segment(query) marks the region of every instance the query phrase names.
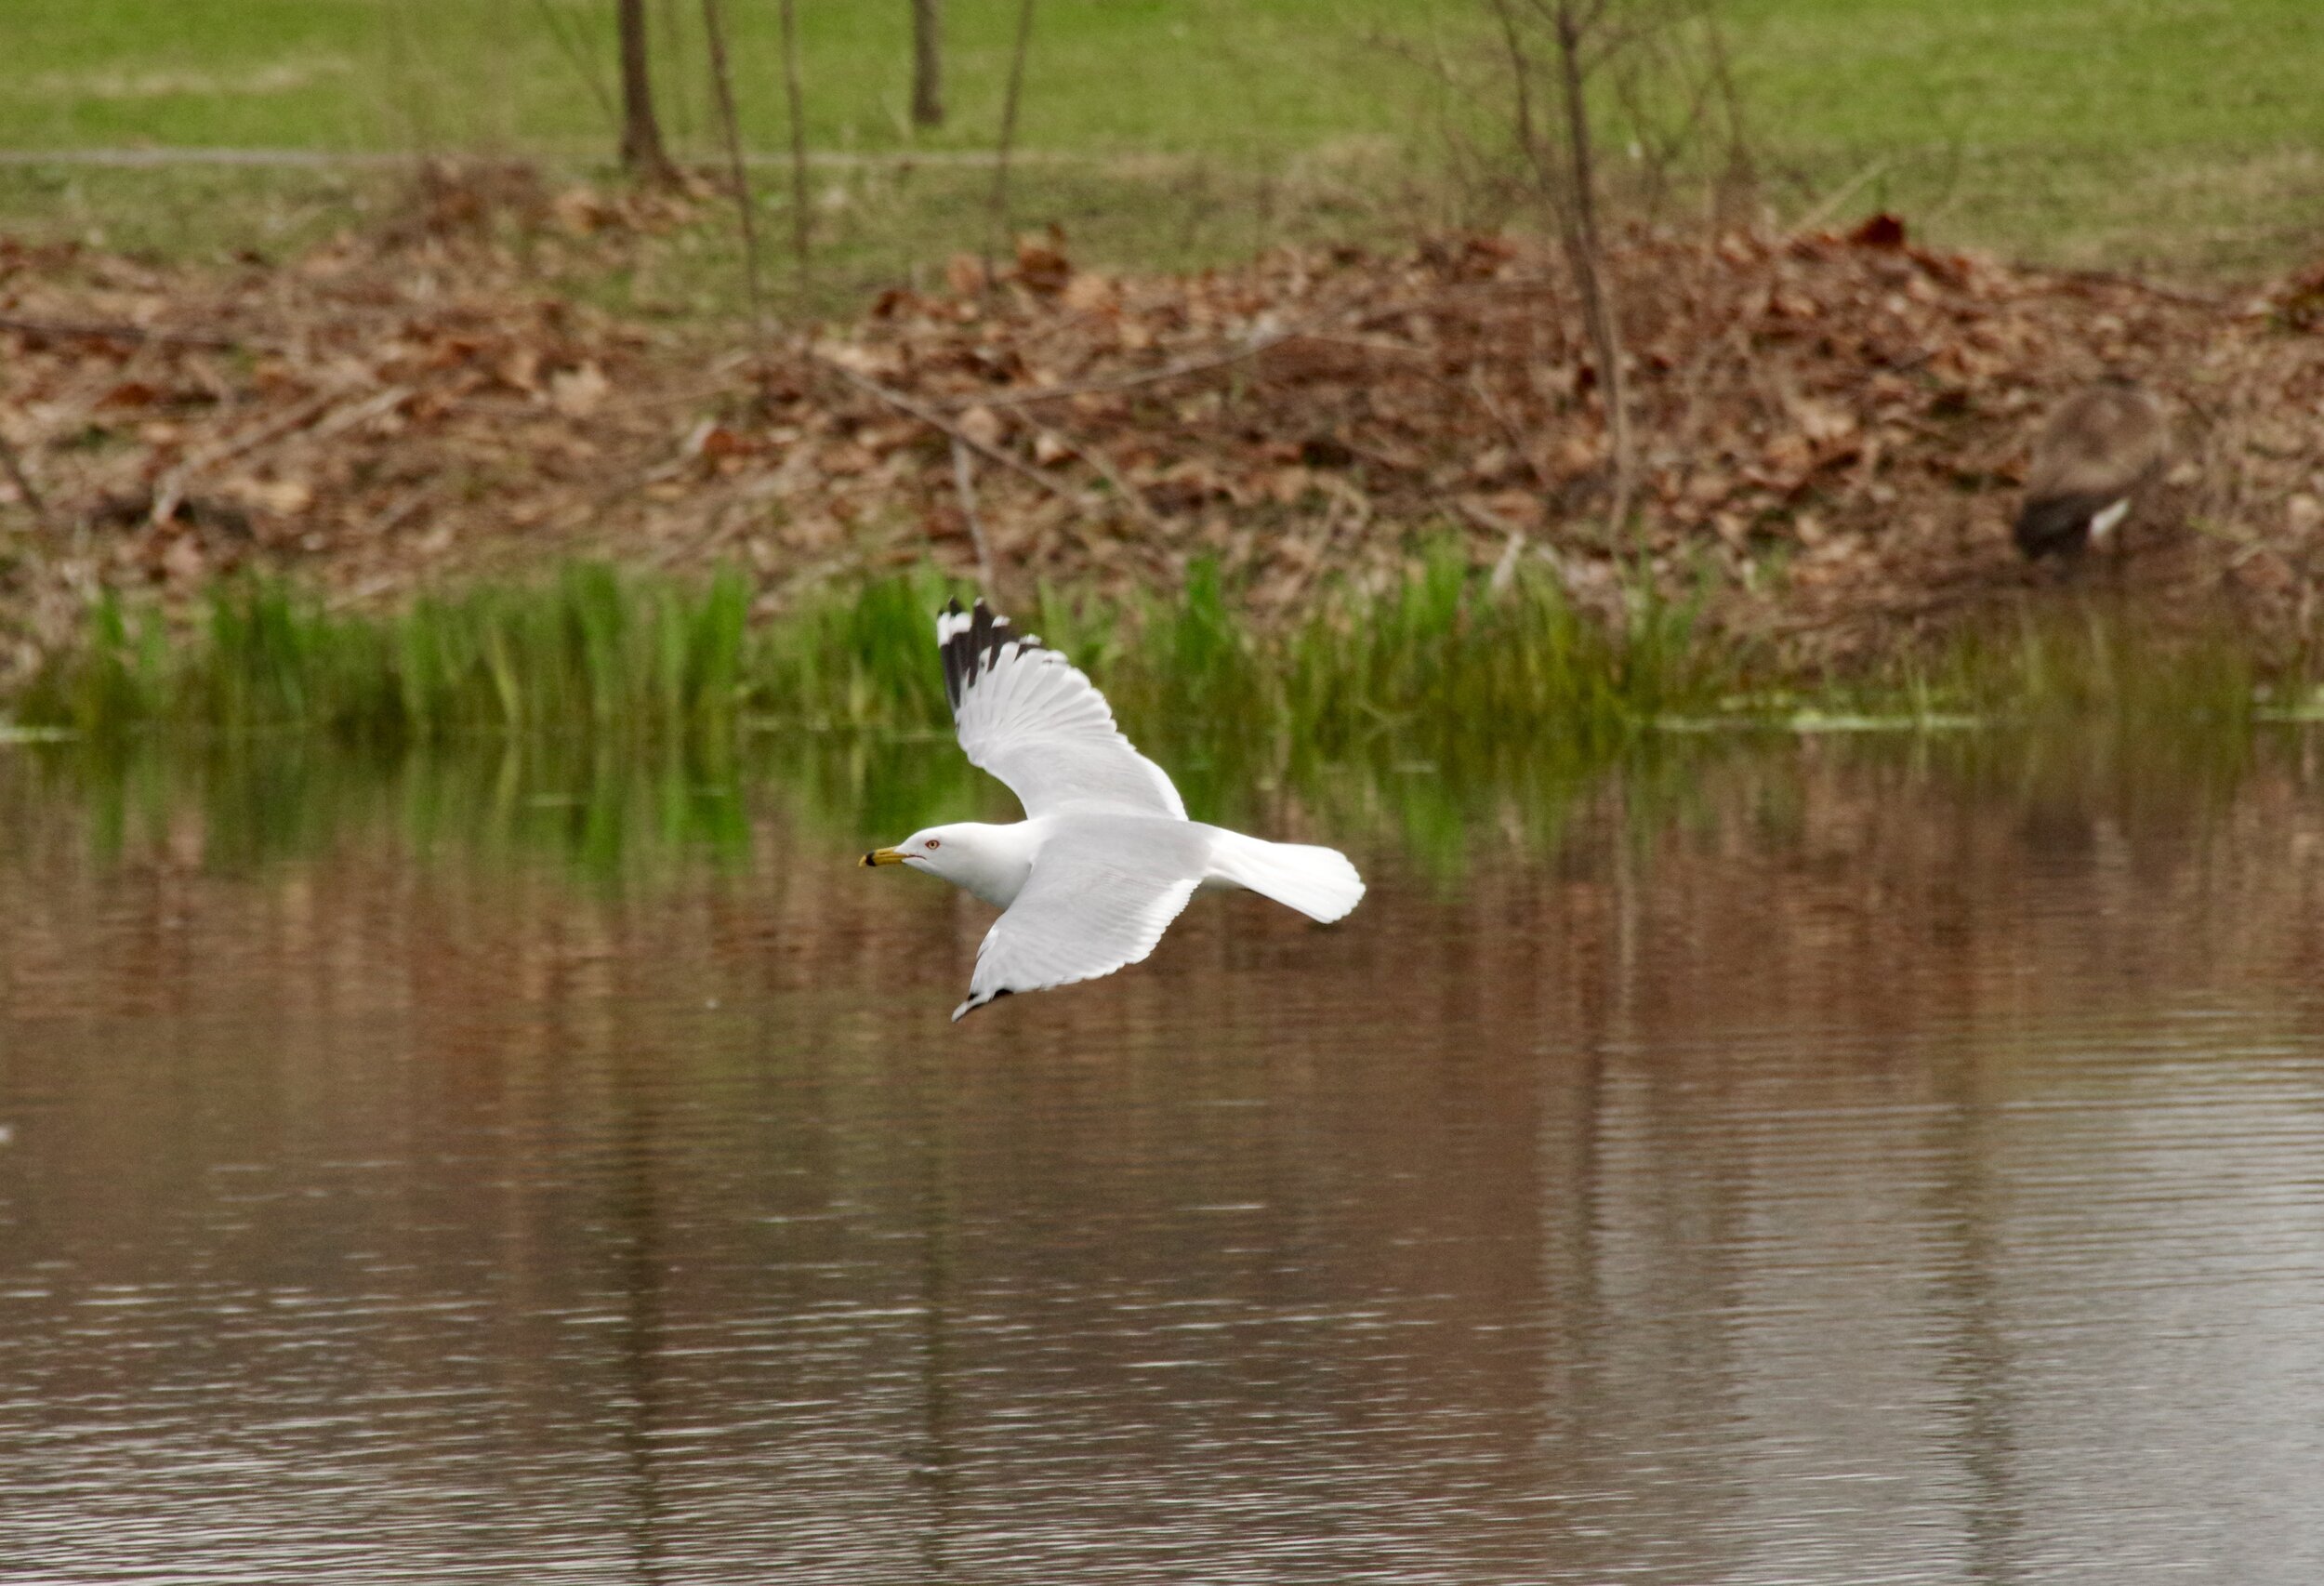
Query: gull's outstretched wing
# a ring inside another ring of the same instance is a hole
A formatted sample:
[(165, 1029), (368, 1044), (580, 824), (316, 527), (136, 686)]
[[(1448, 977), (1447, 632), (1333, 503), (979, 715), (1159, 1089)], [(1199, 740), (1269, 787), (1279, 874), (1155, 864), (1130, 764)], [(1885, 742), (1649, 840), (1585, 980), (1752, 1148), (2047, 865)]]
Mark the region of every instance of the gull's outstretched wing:
[(1071, 807), (1107, 808), (1185, 819), (1184, 806), (1168, 774), (1134, 748), (1117, 728), (1105, 699), (1079, 670), (1031, 635), (1019, 635), (980, 600), (968, 614), (954, 601), (937, 618), (937, 638), (959, 742), (971, 763), (994, 774), (1016, 794), (1030, 817)]
[(998, 997), (1096, 978), (1146, 958), (1192, 895), (1204, 871), (1205, 828), (1144, 818), (1123, 820), (1116, 833), (1104, 829), (1113, 823), (1081, 821), (1042, 843), (1024, 886), (980, 944), (969, 997), (953, 1013), (954, 1021)]

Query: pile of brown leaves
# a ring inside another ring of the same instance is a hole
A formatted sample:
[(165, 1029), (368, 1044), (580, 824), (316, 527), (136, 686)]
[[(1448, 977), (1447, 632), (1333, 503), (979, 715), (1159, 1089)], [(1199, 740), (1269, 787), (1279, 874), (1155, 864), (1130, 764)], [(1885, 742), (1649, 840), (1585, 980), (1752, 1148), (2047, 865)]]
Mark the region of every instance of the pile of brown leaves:
[[(2143, 380), (2177, 410), (2182, 462), (2105, 577), (2187, 606), (2229, 601), (2280, 644), (2302, 641), (2324, 575), (2324, 320), (2314, 278), (2250, 303), (2220, 303), (2110, 277), (2027, 271), (1915, 246), (1883, 216), (1848, 236), (1633, 238), (1615, 261), (1638, 437), (1636, 543), (1613, 534), (1604, 388), (1553, 250), (1501, 236), (1428, 240), (1406, 255), (1278, 251), (1236, 271), (1154, 277), (1076, 269), (1056, 239), (1028, 243), (997, 276), (957, 259), (941, 291), (889, 291), (860, 323), (818, 336), (721, 339), (629, 324), (543, 291), (536, 263), (469, 222), (456, 184), (423, 217), (283, 266), (165, 270), (85, 250), (0, 247), (0, 526), (20, 666), (72, 628), (75, 604), (99, 584), (184, 590), (250, 563), (296, 571), (348, 601), (392, 600), (417, 585), (582, 552), (662, 565), (733, 561), (755, 569), (772, 603), (799, 582), (935, 558), (1010, 586), (1032, 575), (1100, 586), (1168, 583), (1197, 557), (1218, 558), (1261, 612), (1294, 605), (1322, 577), (1393, 580), (1430, 536), (1465, 535), (1480, 565), (1544, 557), (1579, 601), (1610, 601), (1623, 559), (1640, 554), (1669, 587), (1710, 585), (1713, 619), (1818, 656), (1883, 652), (2057, 579), (2020, 565), (2004, 533), (2032, 430), (2050, 403), (2104, 374)], [(568, 246), (693, 222), (678, 208), (572, 192), (526, 197), (528, 223)]]

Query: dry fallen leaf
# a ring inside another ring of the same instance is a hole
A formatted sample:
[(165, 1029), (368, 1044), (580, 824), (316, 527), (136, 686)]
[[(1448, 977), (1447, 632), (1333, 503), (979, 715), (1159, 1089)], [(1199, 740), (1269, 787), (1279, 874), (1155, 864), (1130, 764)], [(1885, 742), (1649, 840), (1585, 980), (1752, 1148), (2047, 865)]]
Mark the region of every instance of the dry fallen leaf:
[(980, 294), (985, 289), (987, 279), (983, 262), (973, 255), (961, 253), (953, 255), (945, 266), (946, 284), (956, 297), (967, 297)]
[(1062, 302), (1066, 309), (1080, 312), (1102, 312), (1111, 311), (1118, 305), (1118, 295), (1113, 279), (1100, 272), (1085, 271), (1072, 276), (1063, 292)]
[(548, 380), (549, 401), (558, 411), (569, 418), (586, 418), (595, 412), (612, 390), (611, 382), (594, 362), (554, 373)]
[(287, 478), (264, 480), (241, 476), (224, 482), (219, 493), (238, 504), (284, 517), (295, 516), (307, 511), (314, 501), (314, 492), (311, 486), (301, 480)]
[(1006, 434), (1006, 426), (1001, 417), (989, 406), (978, 405), (966, 410), (954, 421), (961, 433), (971, 441), (987, 447), (997, 446)]

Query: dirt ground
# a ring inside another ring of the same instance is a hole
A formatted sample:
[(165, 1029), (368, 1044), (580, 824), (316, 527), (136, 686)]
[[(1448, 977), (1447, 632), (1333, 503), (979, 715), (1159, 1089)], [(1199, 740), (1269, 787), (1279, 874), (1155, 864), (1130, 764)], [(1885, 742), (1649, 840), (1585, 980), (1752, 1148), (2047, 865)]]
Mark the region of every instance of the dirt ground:
[[(2107, 588), (2172, 613), (2227, 615), (2278, 661), (2305, 656), (2324, 559), (2324, 271), (2217, 299), (2106, 275), (2035, 271), (1917, 247), (1894, 218), (1800, 236), (1631, 234), (1613, 261), (1638, 443), (1631, 527), (1617, 533), (1604, 388), (1555, 250), (1522, 236), (1433, 236), (1402, 252), (1283, 251), (1197, 277), (1126, 274), (1077, 267), (1063, 238), (1028, 238), (998, 269), (956, 258), (941, 291), (885, 293), (852, 324), (765, 328), (626, 323), (549, 286), (582, 272), (639, 268), (665, 240), (717, 219), (712, 198), (648, 198), (474, 175), (435, 178), (392, 222), (292, 260), (165, 268), (80, 247), (0, 246), (0, 672), (19, 676), (77, 632), (90, 594), (106, 586), (178, 602), (238, 568), (275, 569), (350, 606), (583, 554), (650, 567), (746, 566), (772, 614), (802, 587), (935, 560), (1003, 593), (1030, 581), (1165, 588), (1198, 558), (1216, 558), (1260, 620), (1297, 605), (1324, 579), (1395, 580), (1425, 544), (1458, 535), (1481, 568), (1542, 564), (1584, 605), (1611, 607), (1641, 562), (1667, 590), (1706, 590), (1708, 620), (1811, 667), (1878, 658), (2075, 586)], [(2029, 568), (2007, 538), (2033, 430), (2054, 403), (2106, 376), (2142, 382), (2173, 413), (2175, 462), (2108, 557)]]

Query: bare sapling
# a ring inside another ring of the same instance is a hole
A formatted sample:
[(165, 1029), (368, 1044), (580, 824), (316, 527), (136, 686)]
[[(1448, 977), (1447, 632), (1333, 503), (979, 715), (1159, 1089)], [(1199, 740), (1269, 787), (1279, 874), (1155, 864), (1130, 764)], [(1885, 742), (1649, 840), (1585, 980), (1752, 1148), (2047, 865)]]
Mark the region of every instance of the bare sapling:
[(792, 187), (792, 236), (795, 262), (803, 287), (810, 269), (810, 221), (808, 166), (796, 0), (782, 0), (779, 10), (790, 150)]
[(924, 129), (942, 127), (945, 117), (943, 91), (942, 25), (942, 0), (911, 0), (914, 48), (911, 112), (912, 126)]
[(1756, 197), (1756, 169), (1741, 95), (1713, 0), (1629, 0), (1638, 10), (1604, 63), (1615, 115), (1628, 138), (1632, 203), (1647, 220), (1666, 219), (1684, 189), (1700, 187), (1706, 224), (1715, 229)]
[(1551, 215), (1578, 303), (1604, 416), (1609, 480), (1608, 535), (1614, 545), (1629, 546), (1640, 465), (1618, 289), (1608, 261), (1606, 178), (1599, 139), (1601, 90), (1611, 95), (1643, 180), (1637, 187), (1651, 208), (1659, 209), (1672, 177), (1702, 146), (1717, 139), (1723, 164), (1710, 190), (1714, 211), (1750, 171), (1736, 86), (1707, 0), (1485, 0), (1497, 30), (1510, 87), (1511, 128), (1530, 191)]
[(668, 155), (654, 106), (644, 0), (618, 0), (616, 14), (621, 73), (621, 163), (634, 178), (654, 185), (674, 186), (680, 179), (678, 170)]
[(560, 18), (554, 6), (548, 0), (535, 0), (535, 10), (548, 36), (588, 90), (610, 126), (618, 126), (623, 120), (622, 112), (614, 103), (590, 55)]
[[(1591, 344), (1606, 429), (1611, 483), (1607, 534), (1617, 544), (1626, 540), (1636, 471), (1620, 327), (1607, 271), (1597, 202), (1598, 181), (1588, 97), (1591, 75), (1611, 35), (1612, 0), (1489, 0), (1505, 47), (1512, 91), (1513, 132), (1538, 192), (1553, 217)], [(1544, 74), (1554, 111), (1548, 126), (1535, 106)], [(1538, 59), (1545, 33), (1550, 59), (1546, 65)]]
[[(1036, 0), (1021, 0), (1009, 75), (1007, 79), (991, 205), (992, 229), (998, 245), (1005, 249), (1010, 238), (1010, 178), (1025, 63), (1027, 59)], [(989, 257), (985, 275), (988, 282), (994, 278)]]
[(763, 328), (762, 297), (754, 210), (741, 141), (720, 0), (701, 0), (713, 95), (728, 159), (729, 178), (736, 205), (744, 258), (746, 293), (754, 330)]

